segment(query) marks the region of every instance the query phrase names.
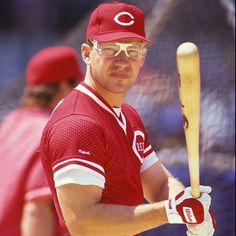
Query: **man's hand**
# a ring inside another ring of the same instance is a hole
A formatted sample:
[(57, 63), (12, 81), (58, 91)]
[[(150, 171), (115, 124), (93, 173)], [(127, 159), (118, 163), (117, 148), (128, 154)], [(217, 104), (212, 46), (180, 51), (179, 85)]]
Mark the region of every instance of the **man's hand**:
[(199, 224), (187, 224), (188, 231), (186, 232), (187, 234), (187, 236), (213, 236), (214, 232), (215, 232), (215, 228), (216, 224), (212, 214), (209, 212), (208, 212), (203, 223)]
[(165, 207), (167, 216), (169, 223), (175, 223), (198, 224), (202, 223), (204, 220), (204, 216), (206, 216), (210, 206), (211, 202), (211, 198), (209, 194), (211, 191), (211, 187), (207, 186), (200, 186), (200, 190), (201, 196), (197, 199), (193, 198), (191, 194), (191, 187), (186, 188), (186, 189), (178, 194), (174, 199), (170, 199), (166, 201), (165, 202)]

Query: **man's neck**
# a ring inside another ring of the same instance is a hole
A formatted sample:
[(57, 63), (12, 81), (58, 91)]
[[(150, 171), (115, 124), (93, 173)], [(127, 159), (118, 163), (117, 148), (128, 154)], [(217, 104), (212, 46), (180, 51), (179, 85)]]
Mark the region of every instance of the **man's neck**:
[(120, 93), (115, 93), (106, 89), (100, 85), (101, 84), (95, 82), (95, 81), (90, 78), (85, 78), (84, 82), (91, 87), (100, 94), (101, 98), (102, 96), (104, 100), (106, 100), (111, 107), (121, 107), (122, 104), (124, 100), (124, 94)]

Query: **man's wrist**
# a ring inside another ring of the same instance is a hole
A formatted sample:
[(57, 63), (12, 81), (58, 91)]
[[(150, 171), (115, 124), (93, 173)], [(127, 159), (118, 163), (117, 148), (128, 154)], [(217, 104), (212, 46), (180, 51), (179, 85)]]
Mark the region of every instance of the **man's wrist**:
[(168, 221), (171, 224), (182, 224), (184, 223), (181, 217), (176, 210), (175, 203), (175, 201), (171, 199), (167, 200), (166, 200), (164, 204), (165, 204), (165, 208)]

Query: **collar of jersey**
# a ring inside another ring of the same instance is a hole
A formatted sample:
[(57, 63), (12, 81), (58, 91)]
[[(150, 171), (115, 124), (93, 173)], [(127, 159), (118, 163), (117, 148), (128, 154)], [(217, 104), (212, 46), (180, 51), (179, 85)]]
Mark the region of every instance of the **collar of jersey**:
[(123, 121), (121, 121), (116, 113), (111, 106), (107, 103), (105, 99), (104, 99), (92, 88), (88, 85), (83, 82), (81, 82), (75, 89), (80, 91), (88, 96), (94, 101), (101, 107), (112, 115), (116, 119), (118, 123), (125, 133), (126, 135), (126, 121), (125, 117), (122, 112), (121, 110), (120, 115), (120, 116), (122, 120)]
[(118, 117), (120, 117), (121, 111), (121, 107), (113, 107), (113, 109)]

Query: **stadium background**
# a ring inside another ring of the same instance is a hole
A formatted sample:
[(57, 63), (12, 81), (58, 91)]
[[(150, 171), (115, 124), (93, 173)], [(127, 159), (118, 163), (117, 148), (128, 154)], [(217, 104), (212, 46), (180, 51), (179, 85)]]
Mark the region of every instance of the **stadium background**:
[[(200, 52), (201, 68), (201, 118), (200, 141), (200, 167), (201, 183), (213, 186), (212, 199), (212, 209), (217, 222), (216, 236), (235, 236), (235, 104), (235, 0), (145, 0), (128, 0), (123, 2), (136, 4), (144, 10), (146, 17), (146, 34), (156, 43), (150, 50), (144, 66), (136, 83), (130, 90), (126, 99), (140, 112), (150, 136), (151, 143), (162, 161), (172, 172), (176, 176), (187, 185), (189, 185), (189, 179), (186, 150), (182, 124), (182, 118), (179, 106), (175, 52), (179, 44), (186, 41), (191, 41), (197, 44)], [(92, 0), (87, 1), (71, 0), (1, 0), (0, 13), (0, 121), (9, 110), (18, 106), (24, 83), (24, 69), (28, 60), (35, 52), (44, 47), (54, 44), (68, 44), (80, 50), (80, 46), (83, 41), (89, 12), (99, 3), (106, 1)], [(181, 225), (165, 225), (141, 234), (145, 236), (167, 236), (171, 235), (180, 236), (185, 235), (185, 227)]]

